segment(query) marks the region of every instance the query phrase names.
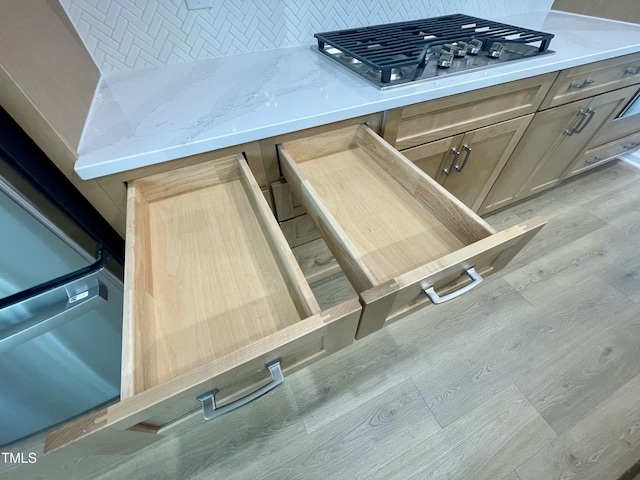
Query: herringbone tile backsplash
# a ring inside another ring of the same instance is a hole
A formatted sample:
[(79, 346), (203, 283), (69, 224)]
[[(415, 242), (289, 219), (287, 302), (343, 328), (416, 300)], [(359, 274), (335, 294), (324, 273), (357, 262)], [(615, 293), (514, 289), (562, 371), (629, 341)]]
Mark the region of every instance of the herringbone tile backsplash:
[(314, 43), (313, 33), (317, 32), (458, 13), (489, 17), (549, 10), (553, 0), (373, 0), (369, 1), (329, 0), (213, 0), (213, 8), (189, 11), (184, 0), (60, 0), (102, 73), (147, 67), (156, 65), (225, 56)]

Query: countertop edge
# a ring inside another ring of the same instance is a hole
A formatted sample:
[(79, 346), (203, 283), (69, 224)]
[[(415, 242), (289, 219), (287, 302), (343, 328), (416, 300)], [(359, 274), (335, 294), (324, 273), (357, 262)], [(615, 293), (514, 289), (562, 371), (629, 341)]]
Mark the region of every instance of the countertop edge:
[(518, 62), (511, 67), (508, 65), (485, 72), (482, 77), (465, 80), (466, 75), (472, 78), (472, 74), (461, 74), (455, 84), (427, 90), (413, 87), (400, 87), (396, 89), (397, 95), (386, 95), (382, 92), (375, 101), (338, 108), (277, 123), (265, 123), (260, 126), (187, 143), (175, 145), (129, 155), (123, 155), (108, 159), (102, 158), (92, 152), (79, 156), (74, 169), (83, 180), (88, 180), (132, 170), (189, 156), (264, 139), (339, 121), (380, 112), (413, 104), (536, 76), (607, 59), (640, 52), (640, 45), (636, 44), (581, 55), (573, 58), (564, 58), (556, 54), (538, 57), (524, 62)]

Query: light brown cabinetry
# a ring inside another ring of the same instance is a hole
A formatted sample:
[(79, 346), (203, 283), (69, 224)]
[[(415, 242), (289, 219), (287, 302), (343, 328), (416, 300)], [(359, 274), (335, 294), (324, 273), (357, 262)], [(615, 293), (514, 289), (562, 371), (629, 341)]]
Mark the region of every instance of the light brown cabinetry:
[(3, 0), (1, 8), (0, 28), (0, 105), (29, 136), (76, 188), (123, 238), (125, 227), (124, 215), (107, 194), (101, 189), (96, 180), (82, 181), (74, 170), (80, 140), (100, 78), (100, 72), (58, 0), (34, 0), (27, 6), (22, 0)]
[(600, 146), (639, 132), (640, 130), (640, 86), (636, 85), (637, 91), (632, 99), (617, 112), (610, 122), (602, 128), (600, 132), (594, 137), (590, 143), (589, 148)]
[(134, 181), (128, 188), (128, 205), (121, 399), (115, 404), (66, 425), (47, 437), (45, 451), (55, 450), (72, 443), (76, 449), (94, 453), (124, 453), (137, 450), (192, 414), (200, 415), (207, 404), (212, 415), (240, 406), (249, 399), (276, 386), (286, 374), (352, 343), (361, 310), (357, 299), (350, 300), (324, 311), (319, 307), (243, 157), (237, 155)]
[(315, 226), (311, 218), (308, 215), (304, 214), (280, 223), (280, 227), (290, 247), (296, 247), (321, 237)]
[(640, 149), (640, 87), (631, 100), (620, 108), (613, 117), (590, 142), (587, 152), (573, 164), (567, 176), (575, 175), (615, 158), (620, 155)]
[(403, 150), (436, 140), (490, 125), (535, 112), (540, 105), (556, 77), (556, 72), (525, 79), (413, 105), (388, 112), (383, 131), (383, 137), (398, 149)]
[(297, 196), (301, 199), (361, 298), (348, 300), (326, 310), (320, 308), (243, 156), (235, 155), (136, 180), (129, 185), (121, 398), (117, 403), (69, 423), (47, 437), (45, 452), (62, 448), (89, 453), (129, 453), (142, 448), (179, 423), (201, 412), (210, 420), (239, 407), (278, 386), (286, 374), (351, 344), (355, 337), (368, 334), (420, 307), (452, 298), (478, 285), (483, 277), (505, 266), (545, 223), (538, 218), (499, 233), (493, 229), (363, 124), (287, 143), (280, 147), (284, 172)]
[(534, 113), (539, 107), (557, 77), (557, 72), (543, 75), (410, 106), (388, 112), (383, 129), (383, 137), (397, 148), (420, 168), (441, 184), (472, 210), (477, 211), (494, 182), (516, 147)]
[(373, 332), (417, 309), (455, 297), (480, 283), (483, 277), (504, 267), (545, 223), (539, 218), (498, 233), (441, 186), (368, 128), (361, 125), (284, 143), (279, 148), (281, 169), (291, 188), (305, 206), (350, 282), (359, 294), (363, 309), (357, 333), (357, 339)]
[[(340, 267), (335, 258), (322, 238), (318, 238), (293, 248), (291, 248), (297, 261), (305, 277), (310, 284), (321, 280), (332, 275), (337, 274), (341, 271)], [(312, 221), (310, 216), (306, 215), (307, 218)]]
[(640, 149), (640, 132), (597, 147), (591, 148), (585, 152), (583, 156), (579, 157), (570, 168), (567, 177), (581, 173), (604, 163), (621, 155)]
[(561, 71), (549, 93), (541, 105), (541, 110), (572, 102), (635, 84), (640, 83), (640, 53), (636, 53), (576, 67)]
[[(305, 366), (421, 308), (451, 299), (479, 285), (484, 277), (503, 268), (545, 223), (539, 217), (498, 233), (468, 207), (486, 209), (488, 199), (512, 192), (505, 204), (542, 189), (583, 168), (578, 163), (591, 138), (638, 90), (637, 86), (611, 91), (539, 112), (531, 119), (557, 75), (555, 73), (388, 112), (384, 127), (374, 129), (406, 149), (406, 158), (365, 125), (353, 125), (354, 119), (333, 125), (222, 150), (226, 155), (205, 154), (107, 178), (101, 185), (116, 203), (126, 191), (127, 233), (126, 297), (122, 368), (122, 396), (119, 402), (64, 426), (47, 437), (47, 452), (67, 446), (88, 453), (123, 453), (137, 450), (191, 415), (216, 415), (239, 406), (279, 384), (284, 374)], [(307, 282), (338, 271), (339, 265), (359, 296), (322, 311)], [(368, 117), (378, 127), (379, 114)], [(548, 98), (563, 98), (554, 89)], [(278, 182), (281, 171), (289, 183)], [(264, 201), (273, 195), (273, 208)], [(635, 142), (634, 132), (625, 138)]]
[(452, 164), (456, 159), (461, 147), (461, 142), (463, 135), (457, 135), (401, 151), (402, 153), (418, 167), (432, 178), (440, 181), (443, 175), (443, 169), (447, 169), (448, 172)]
[(306, 213), (304, 207), (298, 199), (293, 194), (288, 184), (284, 181), (279, 180), (272, 183), (271, 187), (274, 201), (275, 211), (278, 220), (282, 222)]
[(403, 153), (419, 167), (440, 183), (458, 199), (473, 210), (477, 211), (489, 190), (521, 138), (533, 116), (529, 115), (486, 127), (403, 151)]
[(533, 194), (540, 192), (557, 184), (569, 173), (568, 169), (586, 150), (590, 140), (607, 121), (634, 96), (636, 88), (632, 86), (550, 109), (536, 114), (509, 161), (494, 184), (479, 210), (479, 214), (485, 214)]

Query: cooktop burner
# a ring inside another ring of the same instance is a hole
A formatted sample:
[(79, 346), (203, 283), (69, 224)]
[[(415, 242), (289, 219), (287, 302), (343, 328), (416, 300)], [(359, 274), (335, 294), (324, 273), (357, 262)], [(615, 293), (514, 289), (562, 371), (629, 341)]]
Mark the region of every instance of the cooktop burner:
[(547, 49), (554, 35), (460, 14), (432, 18), (315, 34), (318, 41), (318, 50), (340, 64), (360, 75), (381, 88), (386, 88), (491, 66), (553, 52)]

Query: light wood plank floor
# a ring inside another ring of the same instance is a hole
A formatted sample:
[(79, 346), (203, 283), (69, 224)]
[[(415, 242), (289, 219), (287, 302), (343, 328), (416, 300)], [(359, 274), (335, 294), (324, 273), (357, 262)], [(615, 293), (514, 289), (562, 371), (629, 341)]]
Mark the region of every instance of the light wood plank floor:
[[(40, 455), (36, 464), (15, 466), (0, 463), (1, 479), (190, 479), (434, 479), (551, 480), (555, 479), (638, 480), (640, 453), (640, 171), (617, 161), (488, 218), (496, 228), (504, 228), (539, 213), (548, 219), (548, 225), (504, 271), (487, 280), (481, 288), (443, 306), (433, 306), (363, 340), (349, 348), (288, 377), (284, 385), (257, 402), (208, 424), (198, 419), (188, 422), (164, 439), (130, 457)], [(339, 275), (313, 287), (322, 304), (329, 304), (353, 293)], [(2, 449), (17, 452), (41, 452), (43, 434)]]

